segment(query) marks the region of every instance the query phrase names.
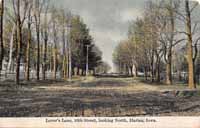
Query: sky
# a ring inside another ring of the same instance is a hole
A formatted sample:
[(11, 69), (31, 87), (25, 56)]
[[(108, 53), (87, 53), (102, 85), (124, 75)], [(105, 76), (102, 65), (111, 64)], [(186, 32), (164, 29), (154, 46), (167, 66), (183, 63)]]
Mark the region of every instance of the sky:
[(103, 60), (110, 64), (113, 68), (112, 58), (112, 54), (119, 41), (126, 38), (128, 30), (129, 23), (134, 20), (142, 14), (142, 9), (146, 0), (56, 0), (57, 4), (64, 8), (69, 10), (73, 12), (72, 13), (80, 15), (89, 28), (90, 29), (90, 33), (94, 39), (94, 43), (98, 46), (103, 53)]

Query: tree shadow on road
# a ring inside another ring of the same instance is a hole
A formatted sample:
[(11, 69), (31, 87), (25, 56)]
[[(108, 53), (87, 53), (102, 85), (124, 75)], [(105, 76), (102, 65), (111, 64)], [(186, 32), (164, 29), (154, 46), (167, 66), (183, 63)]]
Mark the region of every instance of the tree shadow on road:
[(115, 80), (115, 81), (107, 79), (108, 80), (104, 79), (106, 80), (100, 80), (89, 82), (83, 82), (79, 85), (76, 86), (85, 87), (122, 87), (127, 86), (127, 83), (119, 80)]

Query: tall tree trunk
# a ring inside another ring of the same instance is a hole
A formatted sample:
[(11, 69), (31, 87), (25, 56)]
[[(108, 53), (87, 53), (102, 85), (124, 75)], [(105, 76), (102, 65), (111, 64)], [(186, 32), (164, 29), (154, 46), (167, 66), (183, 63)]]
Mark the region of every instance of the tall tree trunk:
[(147, 67), (145, 65), (144, 70), (145, 79), (147, 82), (148, 78), (148, 74)]
[(68, 57), (64, 56), (63, 64), (62, 68), (63, 66), (63, 78), (66, 79), (67, 77), (67, 58)]
[(130, 71), (132, 78), (133, 76), (133, 66), (130, 66)]
[(151, 62), (151, 81), (154, 82), (154, 55), (155, 51), (153, 50), (152, 49)]
[(1, 75), (2, 65), (4, 57), (4, 51), (3, 36), (3, 22), (4, 8), (4, 0), (1, 0), (0, 7), (0, 77)]
[(189, 76), (188, 80), (188, 84), (189, 88), (193, 89), (197, 87), (195, 86), (194, 81), (194, 71), (193, 56), (193, 49), (192, 42), (193, 42), (192, 38), (191, 23), (191, 16), (190, 11), (189, 0), (185, 0), (185, 4), (186, 16), (186, 30), (188, 38), (187, 50), (188, 58), (187, 56), (188, 66), (189, 73), (188, 78)]
[(93, 72), (93, 76), (95, 76), (96, 75), (96, 71), (94, 67)]
[(40, 28), (38, 23), (36, 26), (37, 43), (37, 62), (36, 75), (38, 81), (40, 78)]
[(44, 41), (43, 50), (43, 57), (42, 72), (42, 79), (45, 80), (46, 80), (47, 75), (46, 77), (46, 71), (48, 70), (47, 59), (47, 52), (48, 48), (47, 50), (48, 39), (48, 35), (49, 37), (48, 32), (48, 19), (47, 21), (48, 15), (47, 17), (49, 8), (49, 4), (46, 0), (47, 3), (44, 14), (45, 14), (44, 17), (44, 30), (43, 37)]
[(50, 70), (52, 74), (53, 68), (53, 47), (51, 43), (50, 52)]
[(138, 68), (136, 64), (135, 67), (135, 77), (138, 77)]
[(54, 80), (56, 80), (57, 66), (57, 43), (56, 45), (57, 41), (57, 34), (55, 21), (53, 21), (53, 30), (54, 42), (53, 55), (53, 76)]
[(166, 84), (168, 85), (172, 85), (172, 49), (173, 41), (174, 37), (171, 37), (170, 45), (169, 48), (167, 57), (168, 59), (167, 58), (166, 69)]
[(159, 55), (157, 55), (157, 59), (156, 66), (157, 67), (156, 70), (156, 80), (158, 84), (160, 81), (160, 60)]
[(26, 52), (26, 71), (25, 72), (26, 76), (25, 76), (27, 81), (31, 80), (30, 79), (30, 53), (31, 39), (32, 35), (31, 37), (31, 25), (30, 20), (29, 18), (28, 29), (28, 40)]
[(63, 51), (62, 55), (63, 53), (62, 58), (63, 61), (62, 64), (63, 62), (62, 67), (62, 77), (65, 78), (66, 78), (66, 49), (65, 36), (65, 29), (63, 25), (62, 37), (63, 43), (63, 47), (62, 51), (63, 49), (62, 53)]
[(20, 13), (20, 0), (17, 0), (17, 49), (16, 64), (16, 84), (19, 85), (20, 81), (20, 67), (21, 53), (22, 38), (22, 27)]
[(160, 83), (160, 66), (158, 66), (157, 73), (157, 83)]
[(170, 7), (169, 11), (170, 19), (170, 37), (169, 46), (167, 50), (168, 51), (167, 53), (166, 68), (166, 84), (168, 85), (172, 85), (172, 51), (174, 39), (175, 24), (174, 17), (174, 13), (173, 4), (173, 0), (170, 0)]
[(47, 15), (45, 12), (45, 22), (44, 20), (45, 24), (44, 28), (45, 26), (44, 31), (44, 42), (43, 53), (44, 51), (43, 56), (43, 65), (42, 63), (43, 67), (42, 72), (43, 75), (42, 76), (44, 81), (46, 78), (47, 64), (46, 60), (47, 62), (47, 47), (48, 39), (47, 24)]
[(57, 51), (56, 44), (54, 44), (54, 46), (53, 53), (54, 51), (53, 58), (53, 79), (56, 80), (57, 66)]
[(81, 75), (84, 76), (85, 69), (82, 69)]
[(167, 63), (166, 66), (166, 84), (168, 85), (172, 85), (172, 79), (171, 70), (172, 66), (171, 68), (171, 63)]
[(66, 71), (66, 78), (70, 77), (69, 76), (69, 60), (68, 51), (66, 49), (66, 69), (65, 67)]
[(36, 76), (37, 80), (40, 80), (40, 21), (41, 23), (40, 15), (41, 11), (40, 13), (41, 9), (40, 11), (41, 8), (39, 7), (43, 5), (40, 5), (40, 0), (35, 0), (35, 13), (34, 11), (35, 15), (34, 13), (35, 19), (35, 24), (36, 30), (37, 44), (37, 56), (36, 71)]
[(9, 50), (10, 48), (9, 53), (9, 59), (8, 66), (7, 70), (10, 71), (11, 71), (12, 59), (13, 49), (14, 37), (16, 29), (16, 25), (14, 24), (11, 35), (10, 43), (10, 47)]
[(193, 67), (194, 75), (193, 73), (194, 77), (194, 82), (195, 86), (194, 84), (195, 88), (197, 83), (196, 78), (196, 71), (195, 58), (193, 58)]
[[(168, 53), (168, 57), (166, 65), (166, 84), (168, 85), (172, 85), (172, 47), (170, 46)], [(170, 45), (172, 45), (171, 43)]]
[[(48, 40), (45, 34), (44, 45), (44, 47), (43, 52), (44, 50), (43, 59), (43, 80), (47, 79), (46, 78), (47, 62), (46, 64), (47, 58), (47, 44)], [(46, 34), (48, 33), (46, 32), (45, 32)]]

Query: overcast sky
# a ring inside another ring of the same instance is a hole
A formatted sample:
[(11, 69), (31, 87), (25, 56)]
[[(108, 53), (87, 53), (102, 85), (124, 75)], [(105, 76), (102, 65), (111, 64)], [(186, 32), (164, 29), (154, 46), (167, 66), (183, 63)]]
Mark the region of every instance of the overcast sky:
[(75, 14), (79, 14), (83, 19), (90, 29), (90, 32), (94, 39), (96, 44), (100, 48), (103, 53), (103, 60), (107, 61), (112, 67), (112, 54), (114, 49), (120, 40), (126, 38), (129, 22), (135, 19), (139, 16), (141, 15), (141, 11), (143, 7), (146, 0), (56, 0), (57, 4), (59, 4), (63, 7), (70, 10)]

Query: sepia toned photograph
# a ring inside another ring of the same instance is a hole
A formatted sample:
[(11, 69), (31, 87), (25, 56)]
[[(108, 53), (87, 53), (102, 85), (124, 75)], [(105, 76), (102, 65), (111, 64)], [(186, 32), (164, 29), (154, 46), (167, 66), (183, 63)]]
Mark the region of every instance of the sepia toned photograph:
[[(200, 1), (190, 0), (0, 0), (0, 118), (57, 117), (167, 117), (200, 117)], [(53, 120), (45, 119), (47, 123), (53, 121), (71, 121), (62, 119)], [(127, 122), (126, 118), (117, 120), (119, 119), (115, 118), (115, 122)], [(150, 119), (146, 118), (144, 122), (157, 122), (156, 119)], [(98, 118), (98, 122), (109, 122), (109, 119), (102, 119)], [(140, 122), (140, 120), (129, 119), (129, 122)], [(6, 125), (0, 122), (0, 128)], [(200, 123), (195, 127), (200, 128)], [(93, 122), (89, 118), (88, 122)]]

